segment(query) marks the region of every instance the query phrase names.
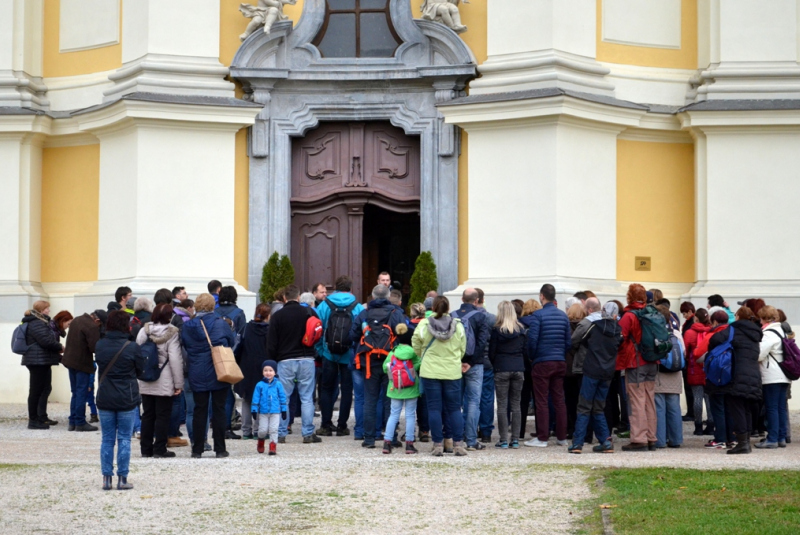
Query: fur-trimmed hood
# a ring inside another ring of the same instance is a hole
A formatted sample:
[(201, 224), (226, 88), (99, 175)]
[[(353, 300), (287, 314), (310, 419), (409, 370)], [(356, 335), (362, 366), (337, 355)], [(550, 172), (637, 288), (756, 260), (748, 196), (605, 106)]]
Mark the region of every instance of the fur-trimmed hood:
[(169, 324), (165, 325), (152, 323), (148, 323), (143, 327), (146, 333), (153, 342), (158, 345), (163, 344), (170, 340), (174, 336), (179, 333), (179, 329), (173, 325)]

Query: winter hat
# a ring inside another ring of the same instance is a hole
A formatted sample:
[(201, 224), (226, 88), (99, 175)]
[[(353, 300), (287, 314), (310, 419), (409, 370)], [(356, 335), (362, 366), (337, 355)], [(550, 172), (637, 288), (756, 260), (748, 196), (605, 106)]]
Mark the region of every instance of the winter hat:
[(717, 311), (722, 311), (727, 313), (724, 308), (717, 306), (715, 306), (710, 308), (709, 307), (708, 312), (709, 318)]
[(274, 360), (270, 360), (268, 359), (263, 362), (261, 367), (262, 369), (268, 366), (271, 367), (277, 374), (277, 364)]
[(615, 302), (609, 301), (603, 306), (602, 313), (602, 317), (610, 319), (613, 318), (619, 314), (619, 309)]
[(96, 309), (93, 313), (102, 324), (105, 325), (107, 321), (108, 317), (108, 313), (104, 310), (100, 309)]
[(426, 310), (427, 311), (428, 311), (432, 310), (433, 304), (433, 297), (426, 297), (423, 303)]
[(654, 294), (650, 291), (646, 291), (646, 303), (649, 304), (653, 302), (654, 300)]

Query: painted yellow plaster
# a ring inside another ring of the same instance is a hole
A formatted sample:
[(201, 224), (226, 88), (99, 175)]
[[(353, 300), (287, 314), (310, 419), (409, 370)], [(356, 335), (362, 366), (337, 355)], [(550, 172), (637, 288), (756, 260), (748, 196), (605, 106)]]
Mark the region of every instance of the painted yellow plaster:
[(44, 0), (43, 72), (44, 78), (82, 75), (112, 70), (122, 67), (122, 9), (120, 9), (120, 40), (118, 44), (88, 50), (60, 53), (60, 0)]
[[(694, 197), (694, 145), (687, 143), (666, 143), (617, 140), (617, 279), (625, 281), (664, 282), (695, 282)], [(652, 260), (652, 270), (648, 272), (634, 271), (636, 256), (649, 256)]]
[(235, 180), (234, 253), (234, 278), (241, 286), (248, 287), (249, 238), (249, 159), (247, 155), (247, 129), (241, 129), (236, 135)]
[(41, 243), (41, 282), (72, 282), (97, 280), (98, 272), (99, 179), (100, 171), (100, 144), (43, 149), (42, 178)]
[(682, 0), (681, 11), (681, 49), (670, 49), (625, 45), (614, 43), (604, 42), (602, 38), (602, 0), (597, 0), (597, 26), (596, 57), (598, 61), (640, 66), (680, 69), (696, 69), (698, 65), (698, 11), (697, 0)]
[[(462, 19), (462, 23), (468, 27), (468, 31), (464, 33), (460, 34), (460, 36), (473, 52), (479, 64), (485, 62), (488, 56), (487, 49), (487, 42), (488, 38), (487, 33), (487, 2), (490, 0), (473, 0), (468, 4), (460, 3), (459, 6)], [(411, 0), (411, 4), (412, 14), (414, 18), (421, 18), (421, 7), (423, 0)]]

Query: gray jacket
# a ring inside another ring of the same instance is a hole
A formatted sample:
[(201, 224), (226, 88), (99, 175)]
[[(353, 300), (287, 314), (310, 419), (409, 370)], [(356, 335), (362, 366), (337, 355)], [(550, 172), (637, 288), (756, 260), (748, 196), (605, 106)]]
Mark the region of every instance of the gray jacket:
[(572, 372), (575, 374), (583, 374), (583, 368), (588, 348), (587, 344), (581, 344), (581, 342), (586, 335), (592, 323), (588, 318), (585, 318), (580, 321), (571, 336), (571, 346), (573, 351), (575, 351), (573, 362), (573, 367)]

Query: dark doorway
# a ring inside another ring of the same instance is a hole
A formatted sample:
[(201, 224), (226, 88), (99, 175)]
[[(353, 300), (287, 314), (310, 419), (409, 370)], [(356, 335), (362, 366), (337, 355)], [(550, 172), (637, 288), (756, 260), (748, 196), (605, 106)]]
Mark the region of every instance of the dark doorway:
[(403, 292), (403, 305), (407, 307), (410, 294), (410, 282), (416, 259), (420, 252), (420, 218), (418, 212), (408, 213), (393, 212), (373, 205), (365, 205), (364, 210), (363, 239), (363, 301), (369, 301), (372, 289), (377, 283), (378, 273), (385, 271), (389, 272), (392, 280), (400, 283), (399, 290)]

